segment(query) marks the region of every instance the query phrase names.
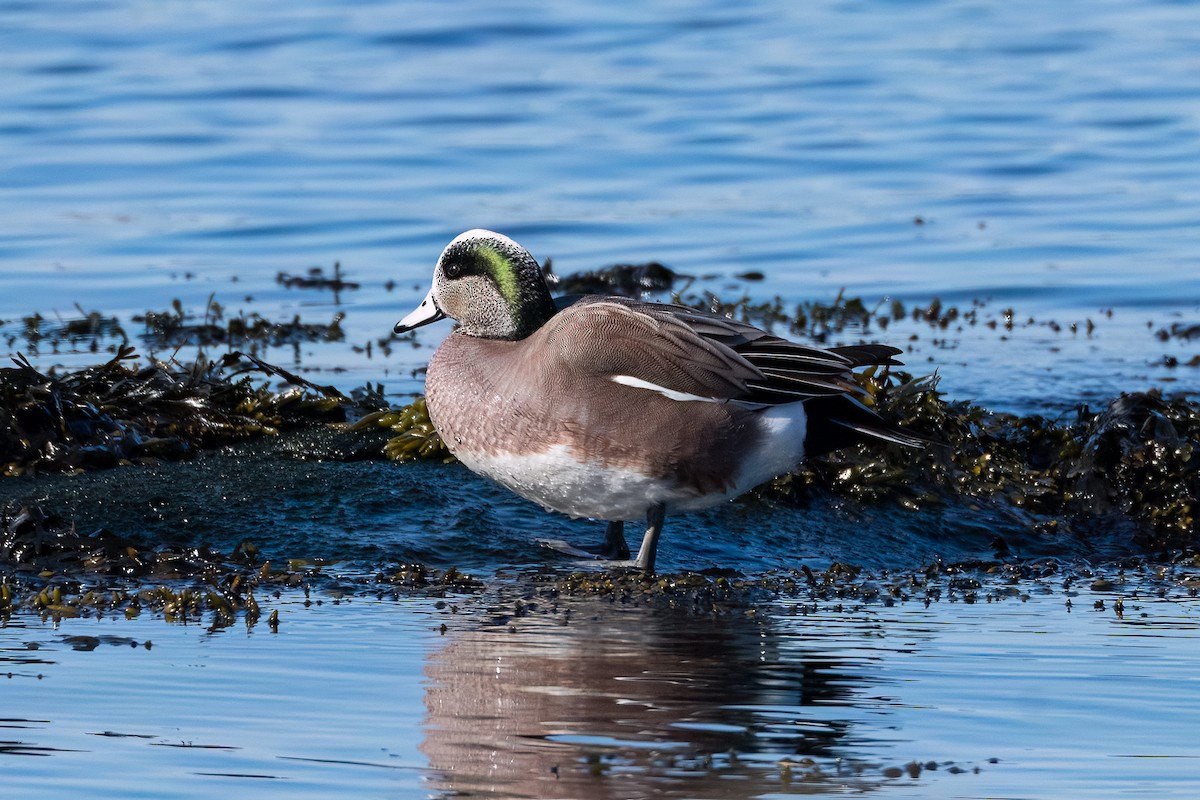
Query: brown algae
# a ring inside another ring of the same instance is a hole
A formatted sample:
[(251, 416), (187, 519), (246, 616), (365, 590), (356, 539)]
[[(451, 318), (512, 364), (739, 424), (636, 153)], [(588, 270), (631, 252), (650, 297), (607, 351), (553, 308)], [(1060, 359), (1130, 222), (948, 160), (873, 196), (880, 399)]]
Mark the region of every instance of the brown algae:
[[(149, 610), (170, 622), (206, 622), (213, 627), (226, 627), (241, 618), (249, 627), (259, 622), (265, 604), (285, 589), (313, 589), (336, 598), (347, 594), (447, 596), (476, 593), (482, 586), (475, 578), (456, 569), (436, 570), (420, 564), (392, 565), (369, 574), (360, 572), (352, 576), (330, 572), (333, 563), (303, 559), (267, 559), (252, 542), (243, 541), (227, 554), (204, 546), (173, 547), (147, 545), (104, 529), (84, 533), (66, 521), (35, 506), (0, 508), (0, 620), (22, 610), (57, 619), (87, 616), (123, 615), (129, 619)], [(272, 610), (273, 628), (277, 628), (278, 612)]]
[[(201, 356), (192, 364), (154, 362), (138, 367), (132, 348), (121, 346), (112, 359), (93, 367), (57, 376), (42, 373), (21, 357), (16, 360), (16, 367), (0, 368), (0, 472), (8, 476), (37, 472), (66, 472), (190, 457), (198, 450), (272, 434), (288, 427), (344, 420), (349, 401), (331, 387), (320, 387), (254, 357), (234, 352), (212, 362)], [(252, 379), (279, 376), (296, 385), (286, 392), (274, 392)]]

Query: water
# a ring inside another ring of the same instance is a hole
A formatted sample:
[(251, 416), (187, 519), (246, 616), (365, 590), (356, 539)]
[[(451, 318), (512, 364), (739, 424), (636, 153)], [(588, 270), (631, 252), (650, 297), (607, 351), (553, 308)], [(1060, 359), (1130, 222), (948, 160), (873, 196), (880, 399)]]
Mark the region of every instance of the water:
[(24, 795), (47, 790), (64, 796), (143, 797), (210, 797), (225, 790), (270, 796), (278, 790), (309, 797), (331, 797), (350, 784), (365, 792), (417, 797), (425, 767), (413, 737), (423, 720), (421, 657), (437, 635), (432, 629), (430, 603), (381, 606), (362, 601), (347, 615), (331, 604), (306, 609), (294, 598), (284, 609), (278, 635), (261, 628), (216, 634), (202, 626), (167, 625), (160, 620), (93, 620), (56, 629), (25, 619), (0, 631), (0, 669), (8, 673), (2, 687), (6, 744), (0, 747), (7, 784)]
[[(278, 4), (250, 1), (186, 9), (169, 3), (2, 4), (0, 45), (8, 78), (0, 91), (1, 182), (7, 202), (0, 228), (0, 320), (32, 313), (74, 315), (74, 303), (125, 317), (180, 300), (201, 314), (210, 295), (229, 308), (250, 308), (270, 318), (328, 320), (335, 309), (328, 294), (283, 289), (274, 276), (339, 262), (363, 288), (345, 295), (347, 343), (305, 354), (308, 368), (339, 369), (345, 387), (383, 380), (394, 393), (420, 391), (410, 374), (427, 356), (407, 349), (369, 359), (351, 348), (388, 335), (392, 322), (419, 299), (438, 250), (457, 232), (478, 225), (503, 230), (564, 271), (655, 258), (689, 274), (727, 276), (707, 284), (718, 291), (829, 301), (839, 292), (910, 302), (992, 300), (991, 309), (1063, 324), (1104, 321), (1091, 339), (1035, 329), (1002, 345), (989, 333), (900, 329), (883, 336), (912, 347), (920, 370), (940, 369), (947, 392), (1007, 409), (1071, 405), (1171, 382), (1195, 390), (1195, 372), (1154, 366), (1165, 355), (1192, 356), (1194, 344), (1154, 339), (1152, 330), (1200, 314), (1197, 217), (1200, 213), (1200, 73), (1195, 69), (1196, 11), (1190, 3), (768, 3), (742, 9), (719, 3), (467, 5), (449, 15), (440, 3)], [(766, 272), (762, 286), (729, 286), (728, 277), (752, 267)]]
[(525, 617), (501, 616), (512, 607), (494, 597), (451, 599), (459, 614), (428, 600), (359, 598), (308, 606), (295, 594), (282, 597), (279, 631), (166, 624), (158, 620), (68, 620), (57, 626), (25, 618), (0, 629), (0, 696), (5, 716), (0, 758), (9, 791), (98, 797), (210, 797), (223, 791), (248, 796), (330, 797), (350, 791), (361, 797), (523, 796), (589, 798), (764, 798), (853, 792), (892, 798), (1194, 797), (1197, 785), (1194, 727), (1198, 681), (1193, 669), (1199, 630), (1196, 599), (1172, 589), (1164, 599), (1136, 579), (1123, 586), (1124, 618), (1113, 614), (1114, 591), (1065, 591), (1052, 580), (1018, 587), (986, 586), (977, 602), (866, 604), (780, 600), (758, 608), (703, 617), (585, 600), (544, 602)]
[[(727, 298), (831, 301), (841, 290), (872, 303), (981, 305), (978, 324), (939, 329), (908, 320), (845, 335), (900, 344), (914, 373), (939, 373), (946, 394), (997, 409), (1060, 414), (1134, 390), (1198, 391), (1197, 367), (1167, 365), (1197, 355), (1195, 340), (1154, 335), (1171, 324), (1200, 322), (1200, 9), (1188, 2), (1005, 2), (639, 3), (227, 2), (0, 2), (0, 351), (27, 353), (39, 366), (92, 364), (99, 355), (33, 346), (20, 335), (25, 315), (67, 320), (92, 309), (117, 317), (143, 349), (132, 315), (180, 304), (202, 317), (211, 298), (233, 313), (324, 323), (344, 311), (345, 342), (277, 349), (266, 356), (346, 389), (381, 381), (397, 401), (422, 390), (418, 369), (449, 325), (421, 329), (417, 347), (372, 348), (423, 295), (436, 254), (457, 232), (481, 225), (511, 234), (561, 273), (658, 259)], [(280, 633), (121, 619), (45, 621), (20, 613), (0, 628), (0, 768), (12, 793), (173, 796), (439, 796), (457, 792), (570, 797), (768, 797), (858, 791), (893, 797), (1195, 797), (1196, 602), (1179, 583), (1124, 586), (1125, 618), (1113, 615), (1114, 594), (1045, 587), (998, 603), (862, 604), (770, 599), (711, 618), (580, 600), (515, 620), (498, 621), (513, 572), (571, 565), (534, 545), (536, 536), (586, 542), (598, 529), (543, 513), (455, 467), (279, 462), (269, 447), (154, 469), (4, 482), (0, 495), (48, 503), (80, 523), (151, 541), (230, 548), (248, 536), (274, 558), (333, 558), (355, 567), (414, 560), (475, 570), (490, 587), (455, 614), (431, 600), (280, 596)], [(731, 567), (746, 572), (847, 561), (882, 570), (987, 555), (998, 531), (1018, 554), (1110, 565), (1120, 546), (1045, 539), (991, 513), (772, 508), (746, 503), (670, 522), (661, 551), (665, 568)], [(359, 289), (333, 293), (285, 288), (275, 278), (337, 263)]]

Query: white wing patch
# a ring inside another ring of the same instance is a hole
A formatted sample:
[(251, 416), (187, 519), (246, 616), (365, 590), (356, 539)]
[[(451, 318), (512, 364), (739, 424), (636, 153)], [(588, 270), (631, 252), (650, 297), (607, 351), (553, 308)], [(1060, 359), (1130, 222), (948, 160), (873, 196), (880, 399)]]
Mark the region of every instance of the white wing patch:
[(675, 391), (638, 378), (626, 375), (614, 375), (609, 379), (617, 383), (635, 388), (653, 391), (669, 399), (684, 402), (703, 402), (718, 403), (724, 401), (711, 397), (706, 397), (688, 393)]
[(757, 409), (766, 408), (767, 404), (731, 399), (696, 395), (691, 393), (675, 391), (636, 377), (625, 375), (614, 375), (609, 379), (614, 382), (631, 387), (655, 392), (672, 401), (684, 402), (730, 403), (748, 409)]

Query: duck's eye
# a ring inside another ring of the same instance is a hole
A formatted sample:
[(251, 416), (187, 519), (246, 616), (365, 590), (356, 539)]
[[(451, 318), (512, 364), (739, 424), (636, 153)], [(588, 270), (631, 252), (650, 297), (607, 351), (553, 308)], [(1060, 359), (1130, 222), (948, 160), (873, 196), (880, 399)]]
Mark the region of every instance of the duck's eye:
[(461, 263), (454, 261), (448, 261), (443, 268), (443, 273), (447, 279), (457, 279), (462, 273), (463, 269)]

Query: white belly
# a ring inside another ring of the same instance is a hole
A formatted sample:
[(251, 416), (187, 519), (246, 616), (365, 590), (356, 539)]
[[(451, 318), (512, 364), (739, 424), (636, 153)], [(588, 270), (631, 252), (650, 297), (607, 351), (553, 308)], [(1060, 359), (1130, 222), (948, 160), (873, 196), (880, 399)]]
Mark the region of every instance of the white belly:
[(697, 488), (673, 477), (656, 478), (635, 469), (579, 460), (570, 448), (561, 444), (533, 454), (494, 454), (459, 446), (450, 448), (457, 458), (472, 471), (490, 478), (520, 495), (546, 508), (573, 516), (607, 520), (641, 520), (651, 507), (662, 504), (668, 514), (697, 511), (715, 506), (748, 491), (763, 482), (791, 470), (803, 457), (806, 420), (802, 404), (794, 403), (764, 410), (757, 418), (762, 444), (729, 464), (729, 483), (724, 491), (703, 493)]
[(556, 446), (538, 454), (524, 455), (490, 455), (460, 452), (455, 455), (471, 470), (491, 478), (520, 495), (546, 508), (573, 516), (607, 520), (642, 520), (650, 507), (663, 502), (668, 512), (693, 511), (713, 506), (735, 495), (736, 491), (720, 494), (698, 495), (673, 481), (658, 480), (632, 469), (601, 466), (576, 460), (564, 446)]

